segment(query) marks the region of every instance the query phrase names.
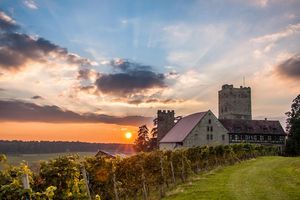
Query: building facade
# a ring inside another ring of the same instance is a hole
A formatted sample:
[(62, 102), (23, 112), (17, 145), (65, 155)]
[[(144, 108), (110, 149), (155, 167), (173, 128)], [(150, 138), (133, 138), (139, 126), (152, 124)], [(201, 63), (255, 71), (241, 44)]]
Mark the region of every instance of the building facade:
[(284, 146), (285, 144), (285, 140), (286, 134), (279, 122), (280, 121), (264, 120), (239, 120), (221, 119), (220, 121), (223, 125), (228, 131), (229, 139), (229, 143), (233, 144), (236, 143), (251, 143), (267, 145), (271, 145)]
[(159, 148), (162, 149), (169, 150), (177, 148), (181, 148), (186, 147), (184, 148), (199, 146), (208, 145), (212, 146), (224, 144), (223, 145), (229, 144), (229, 137), (227, 133), (228, 132), (213, 113), (209, 110), (210, 111), (195, 113), (184, 117), (176, 123), (172, 129), (160, 140), (159, 144)]

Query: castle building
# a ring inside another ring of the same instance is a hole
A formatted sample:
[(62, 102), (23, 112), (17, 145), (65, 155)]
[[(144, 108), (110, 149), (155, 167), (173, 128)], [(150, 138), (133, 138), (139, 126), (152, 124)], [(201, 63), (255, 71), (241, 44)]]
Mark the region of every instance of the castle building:
[(265, 145), (276, 145), (282, 148), (285, 144), (286, 135), (279, 121), (266, 120), (252, 120), (251, 101), (251, 87), (246, 87), (234, 88), (233, 85), (226, 85), (228, 84), (222, 86), (222, 88), (219, 92), (219, 120), (209, 109), (208, 111), (195, 113), (184, 117), (175, 123), (175, 111), (158, 111), (157, 125), (159, 148), (162, 149), (173, 149), (185, 147), (190, 147), (207, 145), (212, 146), (223, 144), (222, 145), (240, 143), (251, 143)]
[(233, 85), (227, 85), (227, 84), (222, 86), (222, 91), (221, 89), (218, 93), (219, 101), (219, 119), (243, 119), (250, 120), (252, 119), (251, 104), (251, 89), (250, 87), (246, 87), (234, 88)]

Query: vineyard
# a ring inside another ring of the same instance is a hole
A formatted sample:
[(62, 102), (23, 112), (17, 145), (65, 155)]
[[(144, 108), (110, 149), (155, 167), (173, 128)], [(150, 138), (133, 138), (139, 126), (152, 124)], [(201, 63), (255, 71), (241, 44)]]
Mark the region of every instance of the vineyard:
[[(83, 160), (79, 160), (79, 157), (75, 155), (64, 156), (40, 163), (39, 169), (32, 171), (26, 164), (22, 163), (18, 166), (12, 166), (8, 164), (4, 155), (0, 156), (1, 171), (0, 172), (0, 199), (6, 200), (23, 199), (43, 200), (58, 199), (66, 200), (85, 199), (141, 199), (145, 200), (150, 199), (159, 199), (165, 196), (166, 191), (180, 183), (184, 183), (194, 174), (213, 169), (219, 166), (225, 166), (260, 156), (279, 154), (278, 148), (270, 146), (259, 146), (247, 144), (232, 145), (211, 147), (198, 147), (173, 151), (154, 151), (146, 153), (140, 153), (130, 157), (124, 158), (109, 159), (104, 157), (88, 157)], [(24, 177), (28, 180), (29, 185), (24, 184)]]

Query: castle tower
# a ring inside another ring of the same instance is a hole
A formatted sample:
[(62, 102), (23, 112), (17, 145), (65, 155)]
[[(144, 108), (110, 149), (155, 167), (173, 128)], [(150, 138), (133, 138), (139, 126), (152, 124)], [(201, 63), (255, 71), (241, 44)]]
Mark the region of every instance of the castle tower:
[(219, 119), (243, 119), (250, 120), (252, 119), (251, 102), (251, 88), (249, 87), (244, 87), (240, 86), (240, 88), (235, 88), (231, 85), (226, 84), (222, 86), (222, 89), (218, 92), (219, 100)]
[(170, 111), (171, 110), (165, 111), (167, 110), (160, 111), (162, 110), (158, 110), (157, 115), (157, 140), (160, 141), (168, 132), (175, 124), (175, 115), (174, 110)]

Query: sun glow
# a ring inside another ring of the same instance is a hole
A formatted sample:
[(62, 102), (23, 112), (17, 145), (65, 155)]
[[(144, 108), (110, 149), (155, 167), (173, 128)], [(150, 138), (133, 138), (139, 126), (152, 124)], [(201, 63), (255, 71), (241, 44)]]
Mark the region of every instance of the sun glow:
[(132, 133), (130, 132), (126, 132), (125, 134), (125, 138), (128, 139), (130, 139), (132, 137)]

